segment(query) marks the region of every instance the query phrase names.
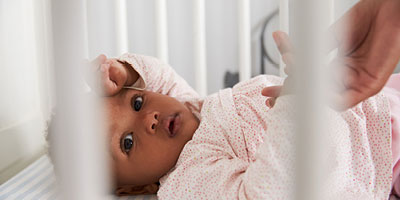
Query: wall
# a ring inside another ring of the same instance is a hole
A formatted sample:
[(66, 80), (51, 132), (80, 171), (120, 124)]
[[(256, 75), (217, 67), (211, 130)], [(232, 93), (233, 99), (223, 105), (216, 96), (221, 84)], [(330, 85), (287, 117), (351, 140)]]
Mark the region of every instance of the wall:
[[(210, 93), (216, 92), (223, 87), (223, 79), (226, 71), (238, 72), (237, 35), (237, 0), (206, 0), (206, 15), (207, 59), (208, 91)], [(168, 0), (168, 35), (170, 63), (180, 75), (184, 77), (192, 87), (194, 85), (193, 51), (192, 28), (192, 5), (191, 1), (183, 0)], [(155, 56), (156, 52), (154, 21), (154, 0), (128, 0), (129, 48), (131, 52)], [(251, 25), (252, 31), (251, 35), (252, 49), (252, 72), (253, 76), (260, 74), (261, 55), (260, 50), (261, 45), (260, 40), (262, 25), (267, 16), (271, 14), (274, 10), (278, 8), (278, 1), (274, 0), (251, 0)], [(279, 29), (279, 17), (275, 17), (267, 27), (265, 35), (266, 40), (265, 45), (267, 49), (274, 59), (278, 61), (278, 54), (271, 36), (272, 32)], [(340, 17), (352, 6), (359, 1), (356, 0), (336, 0), (335, 11), (336, 17)], [(277, 70), (272, 64), (265, 60), (265, 69), (267, 74), (278, 74)]]
[[(207, 58), (208, 92), (212, 93), (217, 91), (223, 87), (223, 80), (224, 74), (227, 70), (234, 71), (238, 71), (237, 36), (237, 1), (227, 0), (206, 0), (206, 16)], [(192, 87), (194, 85), (193, 50), (192, 30), (192, 5), (191, 1), (183, 0), (168, 0), (168, 35), (170, 63), (180, 75), (184, 77)], [(129, 34), (130, 38), (129, 45), (130, 51), (137, 53), (155, 56), (156, 52), (154, 37), (154, 0), (149, 1), (139, 0), (132, 0), (128, 2), (128, 12)], [(277, 1), (269, 0), (251, 0), (251, 8), (252, 46), (253, 74), (255, 75), (259, 73), (260, 53), (260, 47), (259, 40), (262, 21), (278, 6)], [(278, 29), (277, 22), (270, 28)]]

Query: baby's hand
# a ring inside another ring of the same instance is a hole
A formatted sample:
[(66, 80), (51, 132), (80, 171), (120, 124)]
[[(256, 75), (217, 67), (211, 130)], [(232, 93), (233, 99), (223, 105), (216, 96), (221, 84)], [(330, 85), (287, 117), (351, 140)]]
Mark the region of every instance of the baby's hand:
[(87, 79), (88, 83), (93, 90), (97, 93), (104, 96), (112, 96), (118, 93), (122, 89), (124, 85), (132, 84), (132, 79), (127, 68), (130, 66), (125, 66), (126, 64), (121, 62), (116, 59), (109, 59), (104, 55), (99, 55), (98, 57), (89, 63), (87, 75)]
[(279, 31), (276, 32), (272, 34), (275, 42), (282, 57), (283, 62), (286, 64), (285, 71), (285, 73), (289, 75), (285, 80), (283, 86), (279, 85), (280, 86), (273, 86), (267, 87), (262, 90), (262, 95), (267, 97), (271, 97), (266, 100), (266, 105), (271, 108), (273, 107), (277, 98), (284, 95), (286, 95), (281, 92), (283, 91), (287, 92), (287, 90), (283, 90), (283, 87), (289, 87), (292, 81), (291, 82), (290, 73), (290, 68), (292, 67), (293, 63), (293, 54), (291, 44), (289, 38), (289, 37), (286, 33)]

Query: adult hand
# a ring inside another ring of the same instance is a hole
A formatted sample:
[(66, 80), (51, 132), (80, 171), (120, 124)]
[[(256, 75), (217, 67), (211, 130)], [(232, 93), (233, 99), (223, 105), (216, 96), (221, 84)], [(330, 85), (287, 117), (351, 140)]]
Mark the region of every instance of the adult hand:
[(376, 94), (382, 89), (399, 62), (400, 56), (400, 0), (363, 0), (358, 3), (341, 18), (337, 23), (332, 26), (332, 33), (336, 36), (337, 42), (332, 42), (331, 49), (338, 47), (338, 55), (332, 64), (332, 68), (337, 68), (342, 73), (337, 82), (341, 84), (343, 90), (338, 93), (333, 101), (338, 105), (340, 105), (339, 109), (347, 109)]
[[(336, 93), (333, 100), (337, 109), (341, 110), (349, 108), (377, 93), (381, 90), (392, 73), (400, 59), (400, 0), (362, 0), (353, 7), (340, 19), (330, 28), (330, 38), (331, 42), (328, 51), (338, 47), (338, 55), (330, 65), (342, 75), (334, 77), (341, 90)], [(279, 88), (273, 89), (264, 89), (262, 93), (266, 96), (275, 97)]]

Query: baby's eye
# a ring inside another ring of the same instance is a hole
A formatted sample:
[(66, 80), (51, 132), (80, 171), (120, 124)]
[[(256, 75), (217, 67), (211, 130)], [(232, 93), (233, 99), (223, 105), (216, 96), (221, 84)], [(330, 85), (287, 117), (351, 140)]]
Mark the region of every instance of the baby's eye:
[(132, 105), (131, 104), (132, 108), (136, 111), (139, 111), (141, 109), (143, 101), (143, 98), (140, 96), (135, 97), (133, 98), (131, 103)]
[(133, 145), (133, 140), (132, 133), (130, 133), (126, 135), (121, 142), (121, 148), (125, 153), (129, 153), (129, 152), (131, 149)]

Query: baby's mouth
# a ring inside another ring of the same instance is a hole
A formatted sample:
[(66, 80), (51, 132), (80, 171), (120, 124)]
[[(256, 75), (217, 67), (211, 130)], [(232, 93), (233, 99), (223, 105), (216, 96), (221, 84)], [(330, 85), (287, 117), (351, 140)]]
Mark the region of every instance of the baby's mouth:
[(169, 126), (169, 132), (172, 133), (173, 131), (174, 126), (174, 122), (175, 120), (174, 119), (170, 121)]
[(177, 113), (178, 114), (171, 115), (166, 118), (163, 123), (164, 127), (169, 134), (169, 137), (174, 137), (177, 133), (180, 127), (181, 121), (180, 115)]

